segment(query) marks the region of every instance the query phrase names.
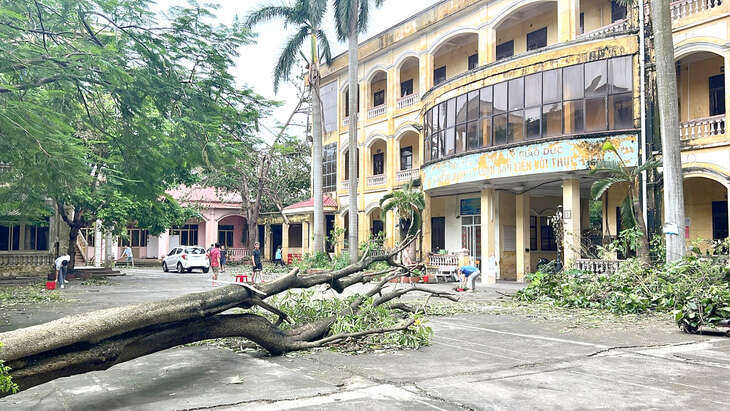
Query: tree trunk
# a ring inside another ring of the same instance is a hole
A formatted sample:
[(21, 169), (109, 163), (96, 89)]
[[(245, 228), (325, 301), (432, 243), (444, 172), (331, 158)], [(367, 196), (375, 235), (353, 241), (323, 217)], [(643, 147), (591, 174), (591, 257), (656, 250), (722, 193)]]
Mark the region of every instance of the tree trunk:
[(76, 245), (77, 239), (79, 234), (80, 228), (76, 226), (71, 226), (69, 231), (68, 248), (68, 255), (70, 256), (70, 260), (68, 264), (68, 272), (72, 273), (75, 267)]
[(664, 222), (679, 232), (666, 234), (666, 261), (670, 262), (683, 258), (685, 254), (685, 241), (684, 237), (685, 221), (682, 171), (679, 132), (679, 126), (676, 75), (670, 13), (669, 0), (653, 0), (651, 9), (652, 15), (655, 44), (658, 106), (660, 118), (660, 128), (662, 147), (663, 175)]
[[(631, 195), (631, 200), (634, 216), (642, 236), (639, 241), (639, 245), (638, 256), (640, 261), (646, 265), (650, 264), (650, 250), (648, 236), (648, 231), (643, 216), (643, 212), (638, 195)], [(638, 190), (634, 190), (635, 194)]]
[(349, 92), (349, 169), (350, 173), (349, 214), (349, 235), (348, 242), (351, 263), (357, 261), (358, 257), (358, 248), (359, 244), (358, 237), (358, 179), (359, 175), (357, 166), (358, 162), (358, 137), (357, 139), (359, 85), (357, 80), (358, 72), (358, 21), (359, 1), (353, 0), (350, 3), (350, 11), (349, 34), (348, 38), (349, 46), (348, 64)]
[(312, 103), (313, 151), (312, 155), (313, 193), (313, 207), (314, 211), (313, 220), (314, 227), (313, 232), (313, 249), (314, 253), (320, 253), (324, 252), (324, 222), (323, 199), (323, 169), (322, 162), (323, 150), (322, 146), (323, 132), (322, 109), (320, 91), (319, 66), (318, 63), (318, 53), (316, 45), (316, 37), (313, 33), (312, 40), (312, 66), (310, 69), (310, 83), (312, 91)]

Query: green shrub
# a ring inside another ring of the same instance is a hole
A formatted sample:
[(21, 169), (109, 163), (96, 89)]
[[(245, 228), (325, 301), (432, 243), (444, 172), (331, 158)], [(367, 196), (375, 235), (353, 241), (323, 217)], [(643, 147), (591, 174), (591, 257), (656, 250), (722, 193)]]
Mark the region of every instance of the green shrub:
[[(10, 373), (11, 369), (4, 365), (4, 361), (0, 360), (0, 393), (15, 393), (19, 391), (19, 386), (13, 382)], [(0, 343), (0, 347), (2, 347), (2, 343)]]

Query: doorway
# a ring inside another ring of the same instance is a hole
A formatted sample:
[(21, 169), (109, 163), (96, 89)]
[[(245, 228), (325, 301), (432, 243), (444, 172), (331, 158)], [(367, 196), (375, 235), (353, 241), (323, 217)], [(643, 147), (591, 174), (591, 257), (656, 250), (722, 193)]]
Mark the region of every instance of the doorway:
[(282, 224), (273, 224), (270, 226), (271, 230), (271, 251), (270, 256), (274, 256), (277, 248), (282, 245)]
[(326, 229), (326, 248), (327, 252), (332, 253), (335, 251), (334, 244), (330, 244), (329, 239), (331, 235), (335, 228), (335, 215), (325, 215)]
[(439, 253), (439, 250), (445, 249), (445, 217), (431, 217), (431, 227), (432, 231), (431, 240), (431, 251), (435, 253)]

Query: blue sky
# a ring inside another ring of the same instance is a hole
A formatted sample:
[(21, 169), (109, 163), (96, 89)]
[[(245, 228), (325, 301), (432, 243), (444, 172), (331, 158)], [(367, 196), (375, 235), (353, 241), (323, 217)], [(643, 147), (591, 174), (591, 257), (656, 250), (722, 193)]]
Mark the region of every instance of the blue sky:
[[(286, 102), (285, 106), (276, 110), (274, 116), (284, 122), (295, 103), (296, 96), (292, 86), (287, 85), (281, 86), (278, 94), (274, 94), (272, 74), (274, 66), (286, 39), (292, 34), (292, 29), (283, 31), (281, 21), (275, 21), (271, 23), (258, 25), (255, 30), (259, 33), (257, 44), (240, 47), (240, 55), (234, 73), (240, 84), (246, 84), (265, 97)], [(383, 7), (372, 11), (368, 33), (361, 35), (361, 41), (376, 34), (439, 1), (440, 0), (418, 0), (414, 1), (386, 0)], [(207, 3), (219, 4), (218, 15), (222, 24), (230, 24), (236, 15), (243, 17), (263, 4), (270, 4), (271, 2), (255, 0), (208, 0)], [(333, 56), (347, 50), (347, 45), (336, 41), (331, 10), (325, 22), (325, 26), (331, 44)], [(186, 0), (158, 0), (156, 9), (165, 10), (171, 5), (186, 5)], [(275, 124), (272, 120), (267, 124)]]

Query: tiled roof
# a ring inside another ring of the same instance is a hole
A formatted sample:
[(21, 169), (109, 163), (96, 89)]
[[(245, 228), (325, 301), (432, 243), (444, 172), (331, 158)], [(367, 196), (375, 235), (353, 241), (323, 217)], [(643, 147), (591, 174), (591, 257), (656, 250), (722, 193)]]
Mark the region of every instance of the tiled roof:
[[(310, 199), (293, 204), (284, 208), (284, 211), (291, 210), (299, 209), (310, 208), (314, 206), (314, 199), (310, 197)], [(337, 208), (337, 204), (336, 200), (328, 196), (323, 196), (323, 206), (326, 208)]]

